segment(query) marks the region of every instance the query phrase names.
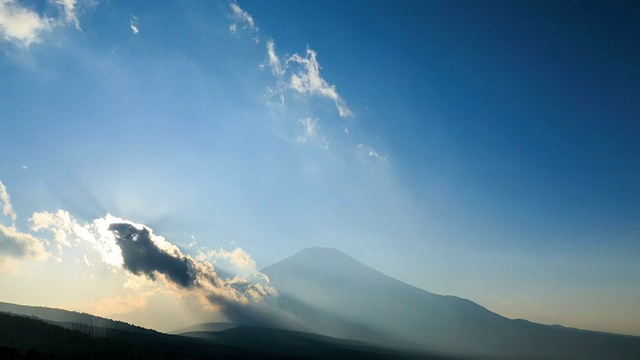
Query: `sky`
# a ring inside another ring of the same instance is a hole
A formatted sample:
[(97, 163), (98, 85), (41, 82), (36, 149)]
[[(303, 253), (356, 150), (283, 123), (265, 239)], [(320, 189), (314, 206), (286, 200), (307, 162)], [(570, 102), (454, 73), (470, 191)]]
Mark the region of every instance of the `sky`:
[[(223, 319), (225, 305), (257, 301), (273, 292), (267, 281), (251, 282), (254, 272), (310, 246), (334, 247), (391, 276), (436, 294), (450, 294), (470, 299), (501, 315), (544, 323), (640, 335), (640, 127), (639, 6), (633, 2), (535, 1), (250, 1), (128, 2), (97, 0), (0, 1), (0, 301), (75, 309), (168, 331), (204, 318)], [(135, 258), (137, 245), (152, 254), (146, 259)], [(184, 267), (192, 276), (177, 275)]]

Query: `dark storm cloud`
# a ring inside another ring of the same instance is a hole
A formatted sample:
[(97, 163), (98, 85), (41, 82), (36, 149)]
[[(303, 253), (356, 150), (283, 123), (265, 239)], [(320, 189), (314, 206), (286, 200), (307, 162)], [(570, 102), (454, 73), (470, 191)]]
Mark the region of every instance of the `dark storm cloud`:
[(255, 282), (239, 277), (222, 277), (209, 262), (196, 260), (188, 255), (184, 255), (177, 247), (158, 236), (154, 235), (152, 230), (143, 226), (138, 226), (125, 222), (117, 222), (109, 225), (108, 229), (113, 233), (117, 244), (122, 251), (123, 267), (127, 270), (137, 275), (145, 275), (154, 280), (158, 274), (164, 275), (166, 280), (187, 291), (192, 291), (203, 295), (205, 300), (217, 306), (231, 321), (244, 324), (263, 326), (273, 326), (277, 323), (275, 315), (270, 308), (268, 298), (277, 292), (270, 285), (265, 277), (256, 276)]
[(114, 223), (108, 227), (114, 234), (118, 245), (121, 249), (124, 262), (124, 267), (128, 270), (137, 275), (144, 274), (150, 278), (155, 280), (155, 274), (158, 273), (164, 274), (169, 280), (183, 288), (188, 288), (192, 287), (196, 284), (197, 276), (197, 271), (193, 260), (179, 253), (171, 254), (159, 248), (151, 239), (149, 230), (145, 228), (139, 229), (130, 224), (124, 223)]

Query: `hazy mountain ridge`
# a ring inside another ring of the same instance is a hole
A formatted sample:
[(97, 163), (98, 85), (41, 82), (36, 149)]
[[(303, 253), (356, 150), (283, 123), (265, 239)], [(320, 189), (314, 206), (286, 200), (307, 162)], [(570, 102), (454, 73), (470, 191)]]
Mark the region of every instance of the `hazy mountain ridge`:
[[(437, 295), (399, 281), (365, 265), (338, 250), (311, 247), (262, 270), (281, 294), (274, 304), (286, 311), (294, 312), (300, 323), (313, 324), (319, 313), (331, 320), (324, 330), (322, 326), (311, 327), (313, 332), (330, 336), (336, 334), (341, 337), (384, 344), (465, 355), (484, 356), (491, 358), (572, 359), (636, 359), (640, 351), (640, 337), (611, 334), (543, 325), (523, 320), (511, 320), (490, 311), (472, 301), (453, 296)], [(289, 306), (301, 303), (305, 306)], [(309, 313), (305, 309), (315, 309)], [(372, 330), (369, 334), (364, 329)]]
[(257, 358), (273, 359), (273, 357), (246, 349), (220, 344), (214, 344), (196, 339), (154, 332), (137, 332), (110, 330), (107, 336), (95, 336), (76, 330), (72, 330), (37, 319), (23, 316), (0, 313), (0, 353), (3, 359), (22, 358), (67, 359), (110, 359), (121, 358), (154, 359), (247, 359)]
[[(314, 358), (318, 359), (383, 358), (445, 358), (428, 354), (451, 354), (462, 358), (491, 359), (636, 359), (640, 351), (640, 338), (636, 337), (537, 324), (526, 320), (504, 318), (469, 300), (453, 296), (437, 295), (394, 279), (334, 249), (311, 248), (261, 270), (278, 290), (280, 294), (257, 306), (237, 308), (235, 323), (204, 323), (180, 330), (183, 336), (169, 335), (117, 321), (65, 310), (0, 303), (0, 313), (14, 313), (41, 318), (49, 322), (75, 331), (63, 335), (72, 338), (78, 334), (85, 336), (77, 339), (82, 351), (99, 354), (111, 354), (108, 346), (115, 345), (118, 356), (130, 353), (132, 347), (139, 347), (143, 358), (148, 354), (145, 349), (150, 346), (152, 357), (173, 358), (178, 355), (193, 358), (215, 358), (221, 354), (226, 358)], [(24, 352), (29, 346), (46, 351), (52, 347), (50, 343), (29, 342), (31, 332), (22, 332), (24, 339), (11, 333), (11, 327), (3, 320), (0, 327), (0, 345)], [(0, 314), (3, 319), (26, 322), (38, 330), (37, 320)], [(58, 350), (58, 355), (68, 354)]]
[(109, 319), (81, 312), (46, 307), (22, 305), (3, 302), (0, 302), (0, 313), (17, 314), (37, 318), (50, 323), (61, 326), (68, 329), (88, 332), (88, 330), (102, 332), (94, 335), (104, 336), (105, 331), (113, 330), (146, 333), (158, 333), (157, 331), (116, 320)]
[(363, 342), (336, 338), (303, 332), (279, 329), (255, 327), (237, 327), (217, 332), (189, 332), (181, 335), (207, 340), (217, 344), (222, 344), (241, 347), (249, 350), (274, 356), (289, 356), (311, 359), (410, 359), (436, 360), (453, 359), (452, 357), (418, 352), (408, 352), (395, 349), (382, 347)]
[(5, 359), (39, 358), (46, 359), (82, 359), (86, 358), (99, 359), (127, 358), (148, 359), (341, 359), (423, 359), (444, 360), (445, 357), (406, 353), (400, 351), (375, 347), (368, 344), (358, 343), (315, 335), (275, 329), (251, 328), (238, 328), (217, 332), (201, 332), (187, 336), (171, 335), (155, 332), (130, 332), (111, 329), (105, 336), (85, 333), (77, 330), (72, 330), (31, 317), (0, 312), (0, 358)]

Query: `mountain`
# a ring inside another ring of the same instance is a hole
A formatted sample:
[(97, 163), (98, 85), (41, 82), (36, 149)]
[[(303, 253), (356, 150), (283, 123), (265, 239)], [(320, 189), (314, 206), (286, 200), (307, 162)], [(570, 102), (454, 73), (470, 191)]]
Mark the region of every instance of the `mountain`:
[(302, 251), (262, 270), (281, 294), (271, 305), (284, 315), (280, 326), (327, 335), (404, 348), (423, 349), (445, 353), (492, 358), (537, 359), (636, 359), (640, 351), (640, 338), (543, 325), (521, 320), (512, 320), (494, 313), (471, 301), (457, 297), (437, 295), (396, 280), (370, 267), (335, 249), (311, 248)]
[(441, 359), (443, 354), (469, 359), (636, 359), (640, 353), (640, 338), (537, 324), (523, 320), (512, 320), (494, 313), (468, 300), (434, 294), (399, 281), (381, 273), (334, 249), (311, 248), (262, 270), (280, 293), (256, 306), (225, 307), (225, 312), (234, 323), (207, 323), (181, 330), (181, 336), (165, 334), (117, 321), (65, 310), (0, 303), (0, 358), (46, 357), (51, 358), (235, 358), (378, 359)]

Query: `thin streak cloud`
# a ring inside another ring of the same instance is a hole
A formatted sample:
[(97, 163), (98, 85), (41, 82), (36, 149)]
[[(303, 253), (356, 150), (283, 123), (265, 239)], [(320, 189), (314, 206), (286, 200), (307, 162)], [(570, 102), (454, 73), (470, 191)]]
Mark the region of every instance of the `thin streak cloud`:
[(381, 162), (386, 162), (388, 159), (388, 155), (382, 155), (374, 148), (370, 146), (363, 144), (358, 144), (357, 147), (361, 154), (363, 154), (370, 159), (372, 159)]
[(307, 94), (325, 97), (333, 100), (341, 117), (347, 117), (353, 115), (351, 111), (344, 100), (340, 96), (337, 91), (335, 85), (330, 84), (321, 76), (320, 71), (321, 67), (317, 59), (317, 53), (309, 47), (307, 49), (305, 57), (295, 54), (287, 60), (287, 64), (291, 64), (298, 65), (298, 69), (290, 77), (288, 84), (290, 88), (301, 94)]
[(249, 32), (255, 34), (253, 39), (257, 44), (259, 41), (259, 29), (254, 20), (253, 17), (234, 2), (229, 4), (232, 11), (232, 15), (231, 15), (233, 22), (229, 27), (229, 31), (232, 33), (237, 33), (239, 25), (243, 29)]
[(0, 181), (0, 200), (2, 203), (2, 210), (4, 215), (9, 217), (14, 221), (16, 220), (17, 216), (12, 206), (10, 197), (7, 190), (6, 186)]
[(272, 38), (267, 41), (267, 50), (268, 62), (272, 70), (272, 73), (277, 76), (282, 76), (285, 74), (285, 70), (282, 65), (280, 60), (275, 51), (275, 44)]
[(133, 34), (135, 35), (139, 33), (138, 20), (138, 18), (134, 15), (132, 15), (130, 19), (130, 29), (131, 29)]

